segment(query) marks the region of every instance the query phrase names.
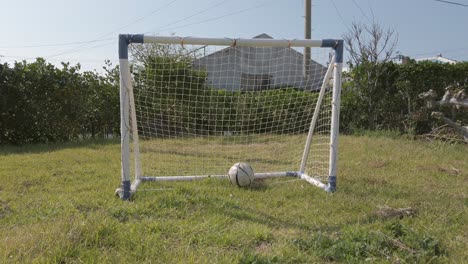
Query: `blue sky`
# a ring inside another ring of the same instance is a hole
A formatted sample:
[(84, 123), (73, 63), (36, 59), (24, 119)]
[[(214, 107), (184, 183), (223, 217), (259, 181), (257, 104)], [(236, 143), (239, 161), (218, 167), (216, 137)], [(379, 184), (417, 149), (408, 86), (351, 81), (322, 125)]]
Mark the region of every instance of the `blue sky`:
[[(15, 60), (31, 60), (36, 57), (43, 57), (52, 62), (68, 61), (74, 64), (79, 62), (85, 70), (100, 69), (106, 59), (117, 64), (117, 33), (145, 33), (163, 35), (175, 34), (180, 36), (237, 37), (249, 38), (264, 32), (276, 38), (285, 39), (304, 38), (304, 0), (199, 0), (195, 1), (181, 0), (93, 0), (71, 1), (67, 0), (0, 0), (0, 36), (0, 61), (10, 63)], [(312, 0), (313, 4), (312, 15), (313, 39), (340, 38), (352, 21), (367, 23), (373, 16), (384, 27), (393, 28), (399, 34), (397, 50), (403, 54), (417, 58), (434, 56), (440, 52), (447, 58), (468, 61), (468, 7), (457, 6), (430, 0)], [(468, 0), (453, 0), (459, 3), (468, 4)], [(90, 43), (72, 44), (87, 41), (95, 41)]]

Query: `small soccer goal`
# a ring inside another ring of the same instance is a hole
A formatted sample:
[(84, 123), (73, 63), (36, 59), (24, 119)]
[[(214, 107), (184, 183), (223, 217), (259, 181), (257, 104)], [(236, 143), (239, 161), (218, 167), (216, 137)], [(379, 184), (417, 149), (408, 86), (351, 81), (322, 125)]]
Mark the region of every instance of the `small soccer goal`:
[(115, 193), (127, 201), (143, 182), (174, 181), (191, 181), (209, 178), (221, 178), (243, 187), (257, 180), (275, 177), (297, 177), (329, 192), (336, 190), (339, 114), (343, 52), (343, 40), (288, 40), (272, 39), (266, 33), (252, 39), (204, 38), (167, 36), (119, 35), (121, 140), (122, 186)]

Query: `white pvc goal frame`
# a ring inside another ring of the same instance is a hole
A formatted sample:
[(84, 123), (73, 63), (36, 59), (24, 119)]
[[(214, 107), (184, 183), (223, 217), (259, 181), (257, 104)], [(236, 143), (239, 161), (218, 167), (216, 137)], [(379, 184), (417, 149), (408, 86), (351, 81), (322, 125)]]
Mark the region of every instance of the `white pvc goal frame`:
[[(226, 168), (226, 174), (216, 175), (198, 175), (184, 176), (180, 175), (168, 176), (151, 176), (143, 175), (141, 166), (139, 140), (138, 132), (132, 134), (132, 131), (138, 131), (137, 124), (132, 79), (128, 57), (129, 44), (138, 43), (205, 45), (251, 47), (278, 47), (282, 48), (303, 47), (328, 48), (334, 50), (333, 55), (324, 77), (313, 116), (304, 146), (300, 167), (289, 171), (273, 172), (255, 172), (255, 179), (262, 179), (274, 177), (285, 177), (290, 176), (302, 179), (328, 192), (336, 191), (339, 120), (341, 85), (341, 77), (343, 58), (343, 41), (331, 39), (317, 40), (296, 39), (292, 40), (266, 39), (241, 39), (180, 37), (172, 36), (168, 37), (158, 36), (134, 35), (123, 34), (119, 36), (120, 89), (121, 141), (121, 187), (116, 190), (116, 194), (123, 200), (128, 200), (137, 190), (140, 184), (146, 181), (189, 181), (208, 178), (227, 178), (227, 172), (230, 168)], [(314, 131), (317, 121), (320, 104), (325, 92), (325, 85), (333, 80), (332, 85), (329, 160), (328, 177), (326, 183), (312, 176), (307, 175), (305, 171)], [(132, 168), (135, 175), (132, 180)], [(133, 164), (131, 153), (133, 153)]]

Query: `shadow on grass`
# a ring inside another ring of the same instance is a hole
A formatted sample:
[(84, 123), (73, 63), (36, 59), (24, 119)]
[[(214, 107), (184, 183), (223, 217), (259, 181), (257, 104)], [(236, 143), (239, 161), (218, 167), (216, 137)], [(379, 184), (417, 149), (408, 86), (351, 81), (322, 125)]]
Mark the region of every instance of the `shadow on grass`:
[(368, 216), (363, 219), (354, 219), (346, 221), (336, 225), (322, 225), (318, 226), (310, 224), (304, 223), (297, 223), (290, 221), (286, 221), (267, 213), (260, 212), (256, 212), (248, 209), (236, 210), (231, 210), (224, 211), (224, 214), (229, 215), (240, 220), (245, 220), (253, 222), (260, 224), (267, 224), (271, 226), (269, 227), (276, 228), (281, 227), (292, 228), (304, 231), (315, 232), (321, 232), (325, 231), (330, 232), (337, 232), (341, 230), (344, 226), (354, 225), (358, 223), (364, 225), (370, 224), (382, 220), (375, 216), (371, 215)]
[[(286, 220), (274, 214), (255, 210), (229, 200), (212, 197), (202, 202), (207, 203), (206, 208), (216, 208), (211, 212), (216, 213), (221, 213), (236, 219), (247, 221), (259, 224), (267, 225), (272, 228), (284, 227), (313, 232), (323, 231), (334, 232), (338, 232), (344, 227), (358, 224), (361, 225), (366, 225), (378, 222), (384, 222), (395, 219), (394, 217), (381, 217), (377, 214), (376, 214), (378, 207), (374, 208), (376, 211), (372, 211), (366, 212), (365, 217), (357, 216), (350, 219), (340, 219), (337, 224), (335, 219), (333, 224), (329, 224), (315, 225), (301, 221), (296, 221), (294, 218)], [(387, 196), (409, 196), (411, 193), (411, 189), (392, 185), (390, 190), (380, 191), (380, 194)], [(255, 182), (257, 183), (248, 189), (250, 191), (265, 191), (269, 189), (268, 184), (260, 182)], [(333, 217), (334, 212), (329, 210), (330, 217)], [(379, 191), (375, 190), (375, 195), (379, 195)], [(339, 201), (335, 201), (330, 201), (331, 203)], [(323, 195), (331, 195), (326, 193)]]
[(250, 186), (246, 188), (247, 190), (252, 191), (258, 191), (263, 192), (269, 189), (267, 184), (262, 180), (260, 180), (256, 179)]
[(120, 144), (120, 139), (87, 139), (87, 140), (67, 142), (42, 143), (38, 144), (18, 145), (19, 146), (11, 145), (4, 145), (0, 146), (0, 156), (4, 155), (19, 154), (29, 153), (30, 154), (38, 154), (48, 152), (52, 152), (61, 150), (65, 149), (88, 148), (93, 148), (111, 145), (116, 145)]
[[(340, 218), (340, 220), (333, 219), (333, 223), (313, 224), (309, 221), (304, 221), (302, 216), (298, 221), (293, 217), (282, 217), (274, 213), (273, 207), (278, 206), (275, 202), (271, 202), (271, 208), (261, 211), (250, 207), (242, 201), (236, 201), (231, 198), (216, 197), (215, 195), (208, 195), (203, 191), (199, 193), (195, 190), (178, 186), (171, 185), (169, 189), (174, 191), (176, 195), (162, 195), (158, 198), (159, 202), (154, 203), (152, 209), (148, 212), (139, 212), (151, 217), (155, 217), (154, 212), (163, 211), (169, 208), (176, 209), (182, 216), (192, 210), (195, 203), (199, 206), (197, 210), (201, 210), (214, 215), (219, 214), (224, 215), (237, 220), (250, 222), (262, 225), (266, 225), (273, 229), (282, 227), (311, 232), (322, 231), (338, 231), (346, 226), (358, 224), (365, 225), (386, 220), (375, 215), (373, 211), (367, 212), (365, 216), (356, 216), (349, 219)], [(409, 187), (408, 189), (393, 185), (385, 187), (391, 189), (391, 191), (384, 191), (379, 188), (373, 188), (367, 189), (366, 194), (372, 193), (377, 196), (379, 195), (392, 196), (405, 196), (411, 193)], [(262, 181), (256, 181), (252, 186), (245, 188), (244, 192), (258, 192), (263, 193), (270, 190), (270, 185)], [(324, 211), (318, 213), (327, 214), (332, 218), (334, 214), (339, 215), (342, 208), (339, 206), (334, 209), (333, 205), (329, 209), (321, 207)], [(360, 199), (364, 194), (354, 192), (349, 192), (356, 198)], [(340, 202), (339, 200), (333, 199), (326, 203)], [(203, 190), (207, 189), (210, 187), (205, 185)], [(303, 215), (299, 210), (296, 214)], [(343, 193), (348, 191), (346, 189), (342, 189)], [(317, 196), (331, 194), (324, 193)], [(322, 198), (316, 197), (320, 200)]]
[[(344, 226), (356, 224), (369, 224), (377, 221), (381, 221), (383, 220), (374, 215), (370, 214), (364, 218), (351, 219), (335, 225), (327, 225), (327, 224), (318, 226), (316, 225), (288, 219), (283, 219), (273, 214), (255, 210), (231, 201), (225, 199), (213, 198), (213, 197), (202, 202), (207, 204), (204, 208), (214, 214), (222, 214), (238, 220), (245, 221), (268, 226), (273, 229), (278, 228), (288, 228), (311, 232), (320, 231), (339, 231)], [(266, 186), (261, 188), (267, 188)]]
[[(172, 150), (146, 148), (142, 153), (149, 153), (167, 155), (173, 155), (182, 157), (195, 158), (209, 158), (213, 157), (213, 153), (205, 153), (201, 152), (196, 149), (192, 149), (188, 152)], [(275, 165), (290, 165), (290, 162), (276, 159), (260, 158), (259, 157), (254, 159), (250, 158), (246, 158), (245, 162), (252, 163), (254, 162)], [(218, 153), (217, 158), (222, 158), (228, 160), (232, 159), (232, 156), (226, 154)]]

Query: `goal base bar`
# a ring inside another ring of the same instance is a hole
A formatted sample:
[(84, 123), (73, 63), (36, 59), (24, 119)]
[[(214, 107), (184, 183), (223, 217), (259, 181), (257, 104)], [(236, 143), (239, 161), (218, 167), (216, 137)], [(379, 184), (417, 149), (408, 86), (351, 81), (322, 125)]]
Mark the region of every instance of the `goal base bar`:
[[(145, 181), (189, 181), (200, 180), (208, 178), (228, 178), (228, 174), (223, 174), (221, 175), (206, 175), (184, 176), (143, 176), (139, 177), (139, 180), (144, 182)], [(260, 173), (255, 173), (254, 175), (255, 179), (264, 179), (269, 178), (280, 177), (297, 176), (297, 172), (292, 171), (290, 172), (282, 172)]]
[[(122, 199), (126, 200), (130, 198), (131, 194), (135, 193), (142, 182), (163, 182), (186, 181), (194, 181), (213, 178), (214, 179), (219, 179), (228, 178), (228, 174), (224, 174), (220, 175), (202, 175), (180, 176), (142, 176), (137, 180), (135, 180), (128, 190), (127, 184), (116, 190), (116, 194)], [(320, 188), (328, 192), (334, 192), (336, 188), (336, 177), (330, 176), (327, 185), (314, 177), (298, 171), (288, 171), (286, 172), (279, 172), (257, 173), (256, 172), (254, 176), (256, 180), (271, 178), (286, 177), (297, 177), (306, 181), (311, 184)]]

